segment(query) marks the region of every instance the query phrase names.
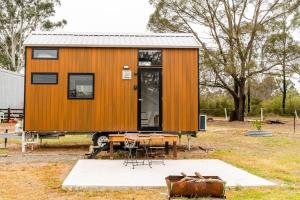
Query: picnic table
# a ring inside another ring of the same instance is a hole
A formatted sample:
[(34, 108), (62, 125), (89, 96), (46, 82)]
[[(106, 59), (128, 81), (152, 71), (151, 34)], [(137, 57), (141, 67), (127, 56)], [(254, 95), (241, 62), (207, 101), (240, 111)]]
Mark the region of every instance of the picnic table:
[[(139, 138), (134, 138), (138, 141), (140, 137), (140, 140), (145, 140), (146, 137), (154, 139), (157, 137), (159, 139), (163, 137), (163, 141), (165, 142), (166, 150), (167, 155), (169, 153), (168, 149), (169, 143), (172, 143), (173, 157), (173, 159), (177, 159), (177, 145), (178, 137), (177, 135), (169, 134), (138, 134)], [(110, 159), (113, 159), (113, 144), (116, 143), (124, 142), (125, 140), (125, 135), (123, 134), (110, 134), (109, 137), (109, 145)], [(130, 133), (127, 133), (127, 135), (130, 135)]]

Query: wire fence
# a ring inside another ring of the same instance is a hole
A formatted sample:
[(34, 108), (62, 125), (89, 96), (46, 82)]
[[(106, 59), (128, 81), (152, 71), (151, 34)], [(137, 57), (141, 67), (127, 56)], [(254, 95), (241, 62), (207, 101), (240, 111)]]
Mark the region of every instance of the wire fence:
[[(261, 109), (256, 109), (254, 112), (253, 110), (250, 112), (245, 112), (244, 115), (247, 118), (257, 118), (263, 120), (267, 118), (285, 117), (289, 117), (291, 118), (295, 117), (297, 121), (299, 117), (298, 114), (300, 114), (300, 109), (286, 109), (284, 113), (281, 108), (277, 109), (273, 109), (259, 108)], [(200, 107), (200, 114), (204, 114), (208, 116), (209, 117), (222, 117), (226, 120), (229, 120), (231, 114), (234, 110), (230, 108), (216, 109), (201, 109)]]

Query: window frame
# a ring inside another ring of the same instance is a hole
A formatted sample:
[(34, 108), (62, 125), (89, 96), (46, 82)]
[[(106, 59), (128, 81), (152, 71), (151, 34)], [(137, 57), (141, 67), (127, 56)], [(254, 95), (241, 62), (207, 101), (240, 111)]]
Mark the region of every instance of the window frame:
[[(95, 73), (82, 73), (78, 72), (80, 73), (68, 73), (67, 86), (67, 99), (70, 100), (94, 100), (95, 98)], [(92, 91), (93, 93), (92, 98), (74, 98), (70, 97), (69, 91), (70, 89), (70, 77), (73, 75), (92, 75), (93, 81), (92, 87), (93, 87)]]
[[(138, 67), (145, 68), (162, 68), (163, 62), (163, 49), (161, 48), (138, 48), (137, 55), (137, 57)], [(139, 52), (141, 51), (145, 50), (143, 51), (147, 50), (145, 51), (150, 50), (148, 51), (155, 50), (156, 50), (161, 52), (161, 65), (140, 65), (139, 62), (140, 62), (139, 59)]]
[[(57, 72), (31, 72), (31, 84), (38, 85), (57, 85), (59, 81), (59, 76)], [(33, 76), (36, 75), (56, 75), (56, 82), (54, 83), (34, 83), (33, 80)]]
[[(32, 52), (31, 56), (33, 60), (58, 60), (59, 58), (59, 48), (55, 47), (48, 47), (50, 48), (46, 47), (34, 47), (32, 48)], [(56, 58), (42, 58), (34, 57), (34, 51), (36, 50), (55, 50), (57, 51), (57, 55)]]

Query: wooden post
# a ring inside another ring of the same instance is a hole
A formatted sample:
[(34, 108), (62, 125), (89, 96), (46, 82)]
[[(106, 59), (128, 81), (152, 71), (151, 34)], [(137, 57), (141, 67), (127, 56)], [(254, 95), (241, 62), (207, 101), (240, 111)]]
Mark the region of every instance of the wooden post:
[(22, 133), (22, 153), (25, 153), (26, 151), (26, 133), (24, 130)]
[[(4, 148), (7, 148), (7, 140), (9, 139), (5, 138), (4, 141), (5, 145), (4, 143)], [(6, 128), (5, 133), (8, 133), (8, 129), (7, 130)]]
[(296, 131), (296, 113), (294, 113), (294, 134)]
[(110, 158), (112, 161), (113, 157), (113, 141), (111, 141), (109, 142), (110, 154)]
[(182, 136), (180, 132), (179, 137), (179, 145), (181, 145), (181, 136)]
[(187, 144), (188, 148), (188, 151), (192, 150), (191, 149), (191, 144), (190, 139), (191, 141), (191, 135), (189, 134), (187, 134), (187, 138), (188, 146)]
[(173, 141), (173, 158), (176, 159), (177, 159), (177, 142), (175, 141)]
[(298, 117), (297, 110), (295, 108), (295, 115), (297, 120), (299, 120)]
[(225, 117), (226, 122), (228, 119), (227, 113), (227, 109), (225, 108), (224, 107)]
[(263, 112), (263, 108), (261, 108), (261, 123), (264, 119)]
[(165, 143), (165, 149), (166, 153), (165, 151), (166, 155), (169, 155), (169, 142), (167, 140)]
[(7, 122), (11, 121), (10, 120), (11, 110), (9, 107), (8, 109)]

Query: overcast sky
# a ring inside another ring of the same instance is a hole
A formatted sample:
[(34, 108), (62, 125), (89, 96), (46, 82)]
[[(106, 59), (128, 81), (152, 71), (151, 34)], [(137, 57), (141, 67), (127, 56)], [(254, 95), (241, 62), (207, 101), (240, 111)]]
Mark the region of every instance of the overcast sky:
[(155, 9), (149, 4), (149, 0), (80, 0), (61, 0), (61, 6), (57, 7), (55, 19), (66, 19), (69, 23), (61, 30), (65, 31), (76, 32), (123, 32), (127, 33), (134, 32), (136, 33), (147, 32), (146, 26), (150, 15)]
[[(61, 6), (56, 7), (56, 12), (55, 19), (59, 20), (66, 19), (69, 23), (60, 31), (77, 32), (108, 32), (119, 33), (117, 32), (126, 33), (139, 33), (148, 32), (147, 28), (147, 24), (150, 14), (153, 13), (154, 9), (149, 3), (149, 0), (61, 0)], [(299, 82), (294, 80), (295, 85), (300, 92), (300, 86)], [(294, 35), (297, 41), (299, 33)]]

